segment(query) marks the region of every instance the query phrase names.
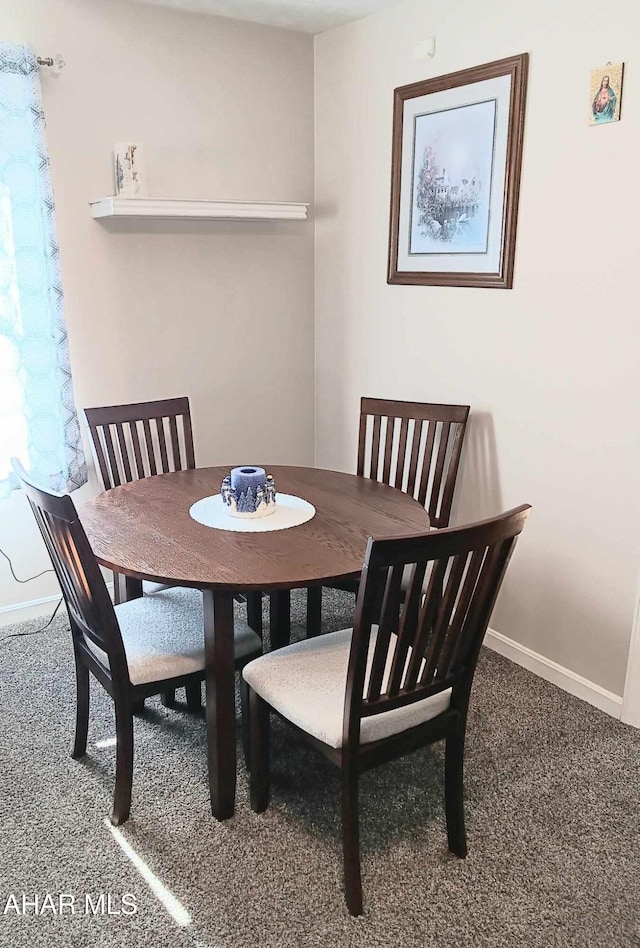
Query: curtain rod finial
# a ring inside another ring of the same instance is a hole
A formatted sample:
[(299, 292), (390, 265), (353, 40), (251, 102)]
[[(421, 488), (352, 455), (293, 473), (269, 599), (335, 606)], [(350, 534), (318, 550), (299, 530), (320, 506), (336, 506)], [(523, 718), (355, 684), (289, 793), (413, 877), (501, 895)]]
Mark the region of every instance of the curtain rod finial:
[(58, 53), (55, 57), (45, 57), (47, 58), (38, 57), (37, 61), (40, 66), (52, 67), (52, 75), (57, 77), (65, 66), (66, 63), (62, 55)]

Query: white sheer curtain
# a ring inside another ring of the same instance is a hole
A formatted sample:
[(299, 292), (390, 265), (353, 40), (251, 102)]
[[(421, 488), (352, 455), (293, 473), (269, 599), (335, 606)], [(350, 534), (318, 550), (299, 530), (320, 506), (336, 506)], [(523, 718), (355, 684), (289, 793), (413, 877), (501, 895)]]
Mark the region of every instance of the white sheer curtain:
[(9, 460), (14, 454), (50, 488), (69, 491), (86, 483), (87, 475), (73, 393), (54, 217), (54, 205), (46, 143), (38, 66), (35, 54), (28, 47), (0, 42), (0, 494), (8, 492), (14, 485)]

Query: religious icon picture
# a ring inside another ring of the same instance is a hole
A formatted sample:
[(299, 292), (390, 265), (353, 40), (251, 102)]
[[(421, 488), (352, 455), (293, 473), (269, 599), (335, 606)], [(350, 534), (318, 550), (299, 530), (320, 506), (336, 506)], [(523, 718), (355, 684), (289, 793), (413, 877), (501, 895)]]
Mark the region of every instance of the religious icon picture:
[(620, 117), (620, 112), (622, 92), (624, 63), (610, 63), (591, 71), (590, 113), (589, 120), (591, 125), (596, 125), (618, 121)]

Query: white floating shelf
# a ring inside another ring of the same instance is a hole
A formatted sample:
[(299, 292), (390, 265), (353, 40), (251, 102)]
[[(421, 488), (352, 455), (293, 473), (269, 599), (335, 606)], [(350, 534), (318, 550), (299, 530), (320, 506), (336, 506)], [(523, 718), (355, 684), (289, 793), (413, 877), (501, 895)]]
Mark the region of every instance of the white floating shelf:
[(308, 204), (302, 203), (184, 200), (140, 198), (125, 198), (110, 196), (90, 204), (93, 218), (143, 218), (197, 220), (242, 220), (249, 221), (272, 220), (306, 220)]

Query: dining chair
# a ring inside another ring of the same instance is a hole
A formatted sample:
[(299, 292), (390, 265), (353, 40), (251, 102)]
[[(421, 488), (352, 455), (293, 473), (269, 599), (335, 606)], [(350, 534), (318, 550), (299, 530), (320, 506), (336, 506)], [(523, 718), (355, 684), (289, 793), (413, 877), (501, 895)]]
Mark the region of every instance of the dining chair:
[[(480, 647), (518, 535), (523, 528), (531, 507), (524, 505), (493, 519), (470, 525), (399, 538), (369, 539), (360, 580), (353, 628), (306, 639), (263, 656), (246, 665), (242, 674), (249, 686), (251, 807), (261, 813), (268, 806), (270, 791), (269, 713), (273, 710), (342, 771), (342, 822), (345, 895), (350, 914), (362, 914), (358, 789), (360, 773), (437, 741), (445, 740), (445, 810), (449, 851), (462, 858), (467, 854), (463, 796), (464, 747), (470, 694)], [(399, 608), (402, 578), (407, 565), (412, 569), (404, 609)]]
[[(90, 436), (96, 469), (99, 473), (105, 490), (149, 476), (196, 467), (189, 398), (187, 396), (121, 405), (86, 408), (84, 414)], [(247, 594), (247, 612), (249, 624), (262, 636), (262, 621), (261, 598), (259, 594)], [(124, 577), (114, 573), (114, 602), (119, 603), (125, 599)], [(170, 588), (165, 585), (144, 582), (143, 591), (151, 593)], [(164, 704), (170, 706), (176, 697), (168, 691), (163, 697)]]
[[(357, 461), (357, 475), (379, 481), (408, 493), (426, 507), (433, 528), (448, 527), (470, 406), (376, 399), (363, 397), (361, 401)], [(310, 638), (321, 633), (322, 589), (320, 585), (307, 588), (307, 633)], [(358, 578), (337, 583), (331, 586), (357, 594)]]
[[(89, 711), (89, 673), (103, 686), (114, 702), (116, 729), (116, 778), (111, 822), (115, 825), (123, 824), (130, 815), (133, 769), (133, 710), (144, 698), (181, 686), (197, 688), (199, 707), (201, 682), (204, 676), (203, 596), (198, 589), (170, 588), (114, 606), (71, 497), (44, 489), (33, 481), (18, 460), (12, 459), (13, 467), (26, 494), (42, 535), (63, 593), (69, 617), (75, 662), (77, 700), (75, 730), (72, 757), (80, 759), (86, 752)], [(261, 640), (247, 625), (236, 622), (234, 637), (236, 670), (261, 653)], [(240, 680), (244, 718), (248, 717), (247, 688)]]

